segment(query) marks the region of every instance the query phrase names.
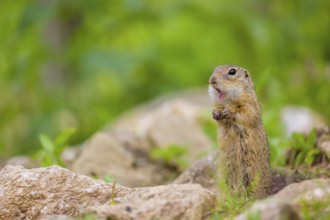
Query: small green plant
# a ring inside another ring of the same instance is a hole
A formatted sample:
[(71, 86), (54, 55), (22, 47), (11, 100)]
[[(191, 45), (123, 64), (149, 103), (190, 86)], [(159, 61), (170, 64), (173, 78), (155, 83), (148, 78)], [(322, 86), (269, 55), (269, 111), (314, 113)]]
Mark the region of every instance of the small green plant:
[[(318, 219), (322, 220), (326, 220), (330, 219), (330, 212), (329, 207), (330, 201), (330, 197), (323, 199), (314, 201), (312, 200), (308, 200), (304, 199), (300, 200), (299, 204), (300, 206), (300, 213), (303, 218), (303, 219), (307, 220)], [(327, 195), (330, 196), (330, 194)]]
[(41, 166), (48, 166), (56, 164), (57, 165), (64, 167), (66, 167), (61, 158), (62, 153), (67, 145), (67, 143), (69, 139), (76, 131), (74, 128), (70, 128), (61, 132), (53, 141), (48, 135), (42, 134), (39, 135), (39, 139), (42, 147), (42, 149), (37, 152), (34, 156), (34, 158), (38, 161), (40, 161)]
[(102, 179), (105, 181), (103, 182), (110, 183), (114, 183), (115, 182), (115, 178), (112, 176), (104, 176)]
[(292, 136), (291, 144), (293, 149), (295, 153), (290, 155), (289, 162), (290, 164), (295, 165), (299, 165), (304, 164), (309, 166), (312, 165), (316, 155), (320, 153), (319, 149), (315, 148), (316, 136), (316, 132), (314, 128), (307, 137), (300, 133), (293, 133)]
[(150, 153), (150, 156), (152, 159), (161, 160), (166, 164), (175, 165), (179, 167), (179, 169), (183, 170), (189, 166), (188, 161), (186, 158), (187, 153), (188, 149), (185, 147), (177, 145), (170, 145), (172, 146), (165, 147), (161, 147), (152, 149)]
[(114, 182), (112, 186), (111, 200), (110, 205), (115, 205), (116, 203), (115, 199), (116, 195), (115, 188), (116, 186), (116, 182)]
[(115, 199), (117, 196), (117, 192), (118, 194), (121, 190), (122, 192), (122, 189), (118, 189), (116, 192), (116, 182), (117, 181), (113, 182), (112, 186), (111, 201), (110, 200), (109, 205), (116, 205), (117, 203)]

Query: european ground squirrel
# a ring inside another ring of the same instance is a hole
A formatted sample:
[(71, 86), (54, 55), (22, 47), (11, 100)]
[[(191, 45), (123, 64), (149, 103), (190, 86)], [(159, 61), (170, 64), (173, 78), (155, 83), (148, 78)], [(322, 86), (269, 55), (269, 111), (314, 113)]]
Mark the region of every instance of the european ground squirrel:
[(252, 80), (249, 72), (244, 68), (232, 65), (217, 66), (209, 80), (209, 94), (215, 108), (213, 111), (213, 118), (217, 121), (220, 144), (220, 155), (221, 159), (220, 163), (225, 175), (226, 182), (233, 191), (240, 193), (248, 191), (250, 196), (257, 198), (261, 198), (266, 197), (269, 193), (271, 185), (271, 171), (269, 157), (269, 148), (267, 138), (260, 114), (260, 109)]

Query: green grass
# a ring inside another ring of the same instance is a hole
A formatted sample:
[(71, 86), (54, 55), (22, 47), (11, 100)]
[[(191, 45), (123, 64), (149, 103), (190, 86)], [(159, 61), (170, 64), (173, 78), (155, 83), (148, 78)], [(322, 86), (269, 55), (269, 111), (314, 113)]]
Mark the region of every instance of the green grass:
[(325, 198), (318, 200), (320, 201), (309, 201), (302, 199), (299, 204), (301, 208), (300, 209), (301, 216), (306, 220), (311, 220), (315, 219), (322, 220), (326, 220), (330, 218), (330, 212), (329, 208), (330, 200), (330, 195), (328, 192), (327, 197), (329, 198)]
[(230, 192), (225, 190), (227, 189), (228, 191), (228, 187), (221, 187), (220, 190), (223, 195), (218, 196), (217, 201), (217, 205), (212, 214), (208, 219), (208, 220), (223, 219), (228, 218), (230, 219), (236, 216), (249, 206), (254, 200), (249, 198), (246, 194), (241, 195), (228, 193)]
[(310, 132), (310, 134), (306, 137), (302, 134), (298, 133), (294, 133), (292, 134), (291, 145), (292, 149), (297, 153), (291, 155), (295, 156), (294, 157), (290, 159), (289, 164), (292, 164), (296, 166), (303, 164), (308, 165), (306, 166), (311, 166), (314, 161), (316, 156), (320, 154), (320, 150), (315, 147), (316, 143), (316, 131), (315, 129)]
[(161, 161), (166, 164), (168, 165), (175, 166), (180, 170), (182, 171), (186, 169), (189, 165), (188, 160), (186, 155), (187, 155), (188, 148), (186, 147), (175, 145), (170, 145), (172, 146), (162, 147), (156, 147), (150, 150), (150, 157), (153, 159)]

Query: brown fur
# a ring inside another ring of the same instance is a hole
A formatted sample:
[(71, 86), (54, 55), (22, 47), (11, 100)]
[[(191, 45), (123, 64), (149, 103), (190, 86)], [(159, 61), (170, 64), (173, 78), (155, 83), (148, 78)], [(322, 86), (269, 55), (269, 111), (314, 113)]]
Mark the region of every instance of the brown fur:
[[(221, 160), (220, 162), (224, 171), (227, 183), (231, 187), (233, 191), (241, 193), (244, 189), (249, 188), (251, 197), (262, 198), (269, 194), (271, 185), (271, 171), (269, 159), (269, 150), (267, 138), (261, 118), (259, 104), (255, 93), (254, 86), (248, 71), (238, 66), (226, 65), (224, 66), (218, 66), (215, 70), (210, 79), (210, 83), (209, 92), (215, 108), (213, 115), (214, 119), (217, 120), (220, 143)], [(229, 69), (236, 69), (235, 75), (228, 75)], [(224, 98), (219, 98), (219, 91), (224, 94)]]

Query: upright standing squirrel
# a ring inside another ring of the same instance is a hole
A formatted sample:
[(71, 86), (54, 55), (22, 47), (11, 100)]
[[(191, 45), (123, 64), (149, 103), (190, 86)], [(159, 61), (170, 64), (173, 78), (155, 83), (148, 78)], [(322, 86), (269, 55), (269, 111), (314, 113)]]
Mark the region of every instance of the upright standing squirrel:
[(221, 159), (220, 163), (225, 175), (226, 181), (232, 191), (241, 194), (245, 189), (253, 198), (263, 198), (269, 194), (271, 185), (271, 171), (269, 157), (269, 147), (264, 127), (261, 118), (259, 105), (251, 78), (250, 73), (244, 68), (232, 65), (217, 66), (209, 80), (209, 94), (215, 108), (213, 111), (213, 118), (217, 121), (220, 144), (220, 155)]

